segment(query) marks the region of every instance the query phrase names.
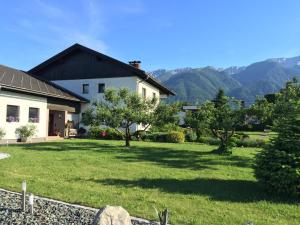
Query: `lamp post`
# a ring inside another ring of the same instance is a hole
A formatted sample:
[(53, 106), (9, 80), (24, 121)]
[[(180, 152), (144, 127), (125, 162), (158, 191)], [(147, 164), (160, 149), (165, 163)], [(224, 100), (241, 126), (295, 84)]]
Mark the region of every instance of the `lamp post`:
[(22, 198), (21, 202), (22, 200), (21, 207), (22, 211), (24, 212), (25, 211), (26, 197), (26, 181), (24, 181), (26, 180), (22, 181)]
[(29, 199), (30, 211), (31, 215), (33, 215), (34, 209), (33, 207), (34, 203), (34, 195), (32, 194), (30, 194)]

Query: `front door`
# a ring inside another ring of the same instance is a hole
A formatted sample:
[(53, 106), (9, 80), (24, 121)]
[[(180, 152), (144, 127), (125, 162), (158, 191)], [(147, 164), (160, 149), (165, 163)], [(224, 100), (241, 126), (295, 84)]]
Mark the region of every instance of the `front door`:
[(49, 112), (49, 121), (48, 132), (48, 136), (55, 136), (54, 131), (54, 113)]

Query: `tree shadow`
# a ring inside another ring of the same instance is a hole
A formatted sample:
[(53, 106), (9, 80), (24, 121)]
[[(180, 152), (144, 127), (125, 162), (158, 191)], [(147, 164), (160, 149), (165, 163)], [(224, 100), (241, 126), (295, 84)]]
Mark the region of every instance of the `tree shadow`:
[(215, 165), (221, 165), (241, 167), (252, 167), (252, 160), (251, 158), (234, 155), (216, 155), (209, 151), (199, 151), (193, 150), (168, 147), (145, 146), (135, 145), (129, 148), (123, 146), (93, 141), (85, 141), (83, 142), (52, 142), (22, 145), (22, 147), (27, 150), (36, 151), (60, 152), (65, 151), (91, 151), (103, 154), (111, 153), (113, 157), (129, 163), (142, 162), (150, 162), (165, 167), (195, 170), (207, 169), (216, 170)]
[(182, 179), (182, 180), (167, 178), (151, 179), (145, 178), (137, 180), (113, 179), (98, 180), (92, 179), (87, 180), (87, 181), (105, 185), (125, 187), (130, 188), (137, 187), (145, 189), (158, 189), (166, 193), (175, 193), (187, 195), (203, 195), (208, 197), (212, 200), (234, 202), (242, 202), (240, 203), (252, 202), (265, 201), (281, 203), (292, 204), (300, 203), (300, 199), (291, 198), (283, 196), (274, 196), (266, 193), (258, 182), (246, 180), (233, 180), (211, 179), (206, 178), (190, 179)]

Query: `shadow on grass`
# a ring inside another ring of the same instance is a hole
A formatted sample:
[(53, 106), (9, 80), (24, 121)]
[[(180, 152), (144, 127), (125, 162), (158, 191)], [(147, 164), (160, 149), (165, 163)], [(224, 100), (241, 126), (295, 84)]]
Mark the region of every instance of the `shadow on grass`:
[(38, 151), (58, 152), (65, 151), (89, 151), (96, 152), (100, 154), (111, 154), (115, 158), (131, 163), (132, 162), (149, 162), (167, 167), (176, 168), (189, 169), (193, 170), (208, 169), (216, 170), (215, 165), (221, 165), (241, 167), (251, 167), (252, 162), (251, 158), (234, 155), (217, 155), (213, 154), (209, 151), (200, 151), (178, 148), (153, 146), (142, 146), (136, 145), (129, 148), (122, 146), (94, 141), (86, 141), (82, 142), (55, 142), (23, 145), (22, 147), (27, 150)]
[(166, 179), (162, 178), (158, 179), (145, 179), (134, 180), (116, 179), (97, 180), (91, 179), (87, 181), (92, 182), (104, 185), (117, 186), (130, 188), (137, 187), (145, 189), (158, 189), (163, 192), (168, 193), (191, 195), (203, 195), (208, 197), (212, 200), (220, 201), (237, 202), (254, 202), (263, 201), (286, 203), (291, 204), (300, 203), (300, 200), (290, 198), (281, 196), (272, 196), (267, 194), (261, 187), (258, 182), (245, 180), (233, 180), (211, 179), (206, 178), (190, 179), (179, 180), (177, 179)]

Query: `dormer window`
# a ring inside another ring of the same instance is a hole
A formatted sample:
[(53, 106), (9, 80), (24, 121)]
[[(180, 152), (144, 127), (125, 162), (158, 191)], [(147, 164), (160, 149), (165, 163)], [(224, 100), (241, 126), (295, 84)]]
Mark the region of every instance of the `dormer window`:
[(89, 92), (89, 84), (83, 84), (82, 87), (82, 93), (84, 94), (88, 94)]

